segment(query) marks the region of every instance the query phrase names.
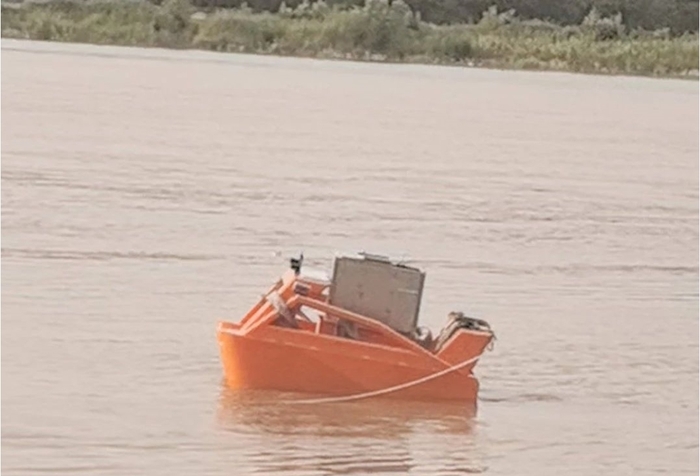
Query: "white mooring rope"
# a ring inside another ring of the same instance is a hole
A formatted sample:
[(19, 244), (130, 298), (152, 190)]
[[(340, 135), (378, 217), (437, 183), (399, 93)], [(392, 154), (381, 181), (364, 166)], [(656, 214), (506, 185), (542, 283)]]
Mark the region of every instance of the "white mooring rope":
[(373, 391), (353, 395), (337, 397), (331, 397), (312, 399), (293, 400), (282, 402), (286, 404), (306, 404), (329, 403), (334, 403), (358, 400), (371, 397), (389, 394), (397, 391), (416, 386), (462, 368), (478, 360), (486, 352), (484, 351), (476, 356), (467, 360), (438, 372), (419, 379), (395, 386)]

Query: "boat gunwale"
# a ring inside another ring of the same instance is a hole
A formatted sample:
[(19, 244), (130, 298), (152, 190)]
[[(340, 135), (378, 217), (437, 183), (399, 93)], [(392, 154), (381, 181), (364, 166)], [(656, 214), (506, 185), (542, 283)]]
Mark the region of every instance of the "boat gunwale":
[[(238, 336), (248, 336), (258, 334), (249, 332), (249, 329), (242, 328), (240, 323), (222, 319), (219, 322), (217, 332), (227, 333)], [(459, 328), (440, 348), (445, 348), (447, 344), (453, 341), (460, 332), (481, 336), (493, 336), (490, 332), (473, 329), (469, 329)], [(329, 334), (325, 334), (300, 330), (309, 334), (331, 338), (345, 342), (349, 339)], [(352, 340), (352, 342), (393, 349), (402, 349), (397, 347), (357, 340)], [(298, 331), (301, 329), (291, 329), (279, 327), (280, 330), (291, 331)]]
[[(398, 351), (410, 355), (416, 355), (411, 350), (403, 347), (393, 346), (342, 337), (329, 334), (316, 333), (303, 330), (275, 326), (275, 332), (287, 332), (293, 335), (300, 331), (306, 334), (321, 338), (339, 342), (350, 343), (356, 345), (360, 344), (368, 347), (391, 351)], [(220, 326), (217, 332), (228, 334), (253, 340), (280, 343), (297, 347), (304, 347), (296, 343), (290, 341), (265, 338), (259, 333), (252, 333), (239, 329), (222, 328)]]

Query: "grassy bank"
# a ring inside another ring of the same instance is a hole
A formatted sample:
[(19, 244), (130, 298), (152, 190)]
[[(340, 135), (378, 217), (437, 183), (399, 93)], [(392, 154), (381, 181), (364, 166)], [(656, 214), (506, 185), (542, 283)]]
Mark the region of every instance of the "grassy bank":
[(450, 64), (504, 68), (640, 75), (698, 77), (698, 34), (671, 37), (668, 31), (626, 31), (620, 17), (602, 18), (593, 10), (579, 26), (562, 27), (541, 21), (520, 21), (513, 12), (498, 13), (492, 10), (485, 12), (480, 22), (468, 25), (437, 26), (421, 21), (401, 0), (395, 0), (390, 7), (384, 0), (367, 0), (366, 6), (347, 9), (330, 8), (325, 3), (303, 4), (292, 10), (283, 6), (278, 13), (254, 13), (247, 7), (198, 13), (186, 0), (167, 0), (161, 6), (152, 3), (109, 0), (98, 2), (53, 2), (42, 4), (2, 5), (2, 37), (101, 44), (203, 49), (221, 51), (345, 59)]

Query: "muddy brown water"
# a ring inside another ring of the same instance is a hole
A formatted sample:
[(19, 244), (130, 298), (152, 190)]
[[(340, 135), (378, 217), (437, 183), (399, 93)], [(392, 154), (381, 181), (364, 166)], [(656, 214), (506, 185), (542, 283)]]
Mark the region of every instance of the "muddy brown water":
[[(361, 474), (621, 475), (698, 474), (698, 82), (417, 66), (350, 63), (191, 52), (2, 41), (2, 474), (191, 475), (273, 474), (292, 475)], [(420, 322), (436, 331), (453, 309), (490, 321), (498, 336), (495, 348), (475, 367), (481, 386), (478, 414), (470, 417), (460, 407), (374, 401), (294, 409), (280, 403), (289, 395), (230, 393), (222, 384), (214, 332), (218, 319), (237, 320), (287, 267), (286, 259), (304, 250), (308, 266), (329, 268), (334, 253), (362, 250), (405, 257), (428, 272)]]

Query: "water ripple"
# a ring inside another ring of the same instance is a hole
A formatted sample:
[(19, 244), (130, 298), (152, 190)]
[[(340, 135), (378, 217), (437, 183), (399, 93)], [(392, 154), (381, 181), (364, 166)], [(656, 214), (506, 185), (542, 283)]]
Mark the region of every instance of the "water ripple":
[(223, 259), (224, 255), (196, 254), (170, 253), (160, 252), (143, 252), (95, 251), (57, 250), (11, 248), (2, 247), (2, 254), (3, 258), (14, 258), (44, 260), (79, 260), (94, 261), (127, 260), (184, 261), (207, 261)]

